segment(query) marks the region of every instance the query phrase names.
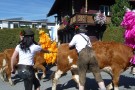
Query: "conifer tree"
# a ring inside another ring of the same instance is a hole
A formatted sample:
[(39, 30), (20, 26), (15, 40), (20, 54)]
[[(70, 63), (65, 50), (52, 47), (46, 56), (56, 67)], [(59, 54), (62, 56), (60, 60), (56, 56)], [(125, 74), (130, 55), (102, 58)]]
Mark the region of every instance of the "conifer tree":
[(115, 26), (119, 26), (123, 18), (125, 11), (124, 5), (125, 6), (128, 8), (132, 9), (132, 7), (129, 2), (129, 0), (115, 0), (115, 4), (112, 6), (111, 7), (112, 16), (111, 17), (112, 25)]

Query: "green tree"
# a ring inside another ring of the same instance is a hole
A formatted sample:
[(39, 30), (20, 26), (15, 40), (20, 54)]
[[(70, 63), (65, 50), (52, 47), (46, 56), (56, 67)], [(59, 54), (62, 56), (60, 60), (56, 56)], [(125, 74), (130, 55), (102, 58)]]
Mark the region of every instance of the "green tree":
[(125, 31), (120, 25), (123, 19), (123, 17), (125, 13), (126, 9), (125, 11), (126, 8), (123, 7), (126, 7), (132, 9), (132, 7), (129, 2), (129, 0), (115, 0), (115, 4), (111, 6), (111, 13), (112, 11), (111, 19), (111, 23), (108, 25), (106, 30), (103, 35), (103, 41), (112, 41), (119, 42), (123, 43), (124, 41), (123, 34), (124, 36), (124, 31)]
[(111, 19), (112, 23), (110, 23), (114, 26), (119, 26), (123, 18), (125, 11), (124, 5), (125, 6), (131, 9), (132, 7), (129, 2), (129, 0), (115, 0), (115, 4), (111, 6), (111, 10), (112, 14)]

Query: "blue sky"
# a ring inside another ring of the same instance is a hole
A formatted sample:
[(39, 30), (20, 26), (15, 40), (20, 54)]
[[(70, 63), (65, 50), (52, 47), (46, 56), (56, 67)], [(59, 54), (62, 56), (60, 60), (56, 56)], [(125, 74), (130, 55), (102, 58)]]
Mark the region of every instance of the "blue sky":
[(54, 16), (47, 17), (47, 15), (53, 4), (55, 0), (0, 0), (0, 19), (7, 19), (12, 18), (23, 17), (24, 20), (34, 20), (43, 19), (47, 19), (52, 22), (54, 22)]

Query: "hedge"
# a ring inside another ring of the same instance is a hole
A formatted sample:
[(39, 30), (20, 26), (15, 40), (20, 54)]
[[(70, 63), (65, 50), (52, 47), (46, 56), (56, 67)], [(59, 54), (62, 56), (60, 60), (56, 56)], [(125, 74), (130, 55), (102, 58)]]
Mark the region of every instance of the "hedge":
[[(15, 48), (16, 46), (19, 42), (19, 33), (23, 30), (28, 29), (26, 28), (19, 28), (15, 29), (4, 29), (0, 30), (0, 52), (2, 52), (6, 49), (11, 48)], [(40, 41), (39, 40), (39, 34), (38, 33), (39, 31), (35, 29), (31, 29), (34, 31), (35, 35), (34, 37), (36, 42)], [(44, 31), (48, 33), (48, 30), (47, 29), (43, 29), (46, 30)]]
[[(11, 48), (15, 48), (16, 44), (17, 45), (19, 41), (19, 34), (21, 30), (24, 30), (24, 28), (18, 28), (16, 29), (8, 29), (0, 30), (0, 52), (2, 52), (6, 49)], [(121, 27), (108, 26), (103, 35), (102, 41), (112, 41), (119, 42), (123, 43), (124, 41), (123, 35), (124, 31)], [(35, 41), (38, 42), (39, 40), (39, 31), (35, 29), (31, 29), (34, 31), (35, 35)], [(45, 29), (44, 29), (46, 33), (49, 33), (49, 30)]]

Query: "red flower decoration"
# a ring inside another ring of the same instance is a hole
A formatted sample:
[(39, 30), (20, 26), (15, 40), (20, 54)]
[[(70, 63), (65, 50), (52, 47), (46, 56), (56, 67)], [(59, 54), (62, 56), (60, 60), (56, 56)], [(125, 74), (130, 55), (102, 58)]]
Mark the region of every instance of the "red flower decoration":
[(20, 36), (24, 36), (24, 31), (21, 31), (20, 34)]
[(23, 36), (22, 32), (20, 32), (20, 36)]
[(75, 26), (75, 30), (78, 30), (80, 28), (77, 26)]

